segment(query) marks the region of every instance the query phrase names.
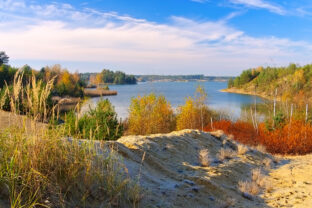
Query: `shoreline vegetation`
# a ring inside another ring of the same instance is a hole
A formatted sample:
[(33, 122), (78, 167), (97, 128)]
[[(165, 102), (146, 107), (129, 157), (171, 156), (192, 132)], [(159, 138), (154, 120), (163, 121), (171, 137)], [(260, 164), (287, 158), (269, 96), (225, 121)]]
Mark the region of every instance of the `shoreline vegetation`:
[(301, 66), (294, 64), (290, 64), (286, 67), (260, 67), (249, 69), (244, 71), (238, 76), (234, 79), (229, 79), (228, 84), (228, 88), (223, 90), (223, 91), (243, 94), (256, 95), (267, 99), (285, 102), (286, 103), (293, 103), (299, 105), (306, 105), (312, 103), (312, 89), (311, 85), (312, 79), (312, 64)]

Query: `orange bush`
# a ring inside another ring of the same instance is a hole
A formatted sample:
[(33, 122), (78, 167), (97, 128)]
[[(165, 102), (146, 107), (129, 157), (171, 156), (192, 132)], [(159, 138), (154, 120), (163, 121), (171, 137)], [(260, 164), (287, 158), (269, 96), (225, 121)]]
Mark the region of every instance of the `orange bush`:
[(219, 129), (223, 130), (226, 134), (230, 134), (234, 136), (235, 140), (236, 140), (244, 144), (252, 145), (256, 145), (257, 143), (257, 133), (252, 124), (245, 122), (241, 121), (233, 122), (226, 120), (220, 120), (222, 121), (213, 122), (212, 128), (211, 125), (207, 126), (204, 130), (207, 131), (211, 131)]
[(271, 153), (284, 154), (306, 154), (312, 152), (312, 125), (299, 120), (293, 120), (285, 125), (281, 128), (270, 131), (267, 130), (264, 123), (259, 124), (258, 130), (255, 129), (251, 123), (245, 122), (240, 121), (234, 122), (222, 120), (213, 123), (213, 130), (210, 125), (205, 128), (205, 131), (211, 131), (217, 129), (221, 129), (227, 134), (232, 134), (234, 137), (234, 139), (244, 144), (252, 145), (256, 145), (260, 144), (266, 147), (267, 151)]

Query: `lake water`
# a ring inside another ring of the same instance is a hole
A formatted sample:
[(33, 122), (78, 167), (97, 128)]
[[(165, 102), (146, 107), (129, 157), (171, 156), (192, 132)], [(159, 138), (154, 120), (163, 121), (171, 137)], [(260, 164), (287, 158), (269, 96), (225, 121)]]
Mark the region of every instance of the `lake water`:
[[(116, 90), (119, 94), (116, 96), (112, 96), (104, 97), (109, 99), (114, 106), (118, 116), (124, 119), (128, 116), (128, 109), (130, 105), (131, 98), (139, 95), (143, 95), (148, 94), (152, 92), (158, 95), (164, 95), (173, 107), (176, 108), (180, 105), (184, 105), (185, 99), (189, 96), (194, 96), (196, 88), (199, 84), (203, 86), (208, 96), (207, 99), (207, 105), (216, 110), (222, 110), (227, 112), (231, 114), (234, 118), (239, 117), (241, 113), (241, 109), (243, 105), (255, 103), (255, 102), (260, 103), (265, 102), (262, 98), (254, 96), (237, 94), (222, 92), (219, 91), (227, 87), (227, 82), (147, 82), (145, 83), (140, 83), (136, 85), (113, 85), (109, 86), (111, 90)], [(101, 98), (93, 98), (86, 103), (93, 105)]]

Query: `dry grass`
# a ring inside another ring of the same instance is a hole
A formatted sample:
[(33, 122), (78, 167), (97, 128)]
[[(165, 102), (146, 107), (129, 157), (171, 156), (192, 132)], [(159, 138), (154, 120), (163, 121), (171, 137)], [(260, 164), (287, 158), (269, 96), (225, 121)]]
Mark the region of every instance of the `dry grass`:
[(270, 169), (272, 166), (272, 159), (269, 158), (265, 158), (263, 161), (263, 163), (265, 167), (265, 168)]
[(217, 208), (230, 208), (234, 206), (235, 206), (236, 202), (236, 200), (232, 198), (227, 198), (226, 200), (218, 201), (219, 206), (218, 204)]
[(37, 81), (34, 75), (32, 75), (32, 79), (30, 83), (26, 86), (26, 91), (27, 101), (26, 105), (28, 110), (28, 115), (33, 117), (34, 120), (46, 121), (48, 117), (48, 113), (47, 100), (50, 94), (53, 87), (54, 78), (49, 81), (48, 81), (46, 85), (43, 85), (42, 81)]
[(243, 155), (249, 150), (247, 146), (242, 144), (238, 144), (237, 147), (237, 154), (239, 155)]
[(228, 148), (221, 148), (219, 153), (217, 155), (218, 159), (222, 161), (226, 159), (230, 159), (234, 158), (237, 154), (238, 153)]
[(256, 150), (262, 153), (266, 154), (267, 152), (266, 147), (262, 145), (257, 145), (255, 148)]
[(54, 78), (49, 81), (45, 84), (41, 81), (37, 81), (33, 73), (32, 78), (24, 87), (22, 80), (24, 75), (22, 70), (18, 70), (14, 76), (14, 78), (12, 86), (12, 90), (9, 90), (9, 86), (7, 86), (4, 94), (1, 99), (0, 104), (0, 110), (4, 105), (5, 99), (9, 99), (10, 107), (11, 112), (18, 114), (25, 114), (35, 120), (40, 121), (46, 121), (50, 112), (48, 107), (47, 100), (50, 94), (53, 87)]
[(97, 155), (95, 145), (91, 143), (82, 143), (78, 141), (67, 141), (62, 138), (62, 130), (46, 130), (40, 133), (32, 135), (26, 134), (24, 130), (11, 128), (5, 132), (0, 134), (0, 194), (0, 199), (6, 199), (11, 207), (32, 207), (38, 205), (45, 206), (51, 204), (55, 207), (76, 207), (82, 204), (94, 205), (95, 208), (101, 205), (123, 207), (135, 207), (138, 203), (140, 191), (138, 185), (132, 182), (126, 174), (125, 167), (115, 152), (111, 149), (105, 149), (103, 154)]
[(211, 164), (211, 160), (209, 156), (209, 151), (207, 149), (204, 149), (200, 150), (199, 154), (199, 158), (201, 166), (206, 167), (207, 167)]
[(257, 168), (251, 171), (251, 180), (241, 181), (238, 182), (238, 186), (239, 190), (243, 193), (246, 193), (252, 195), (256, 195), (260, 193), (262, 189), (266, 188), (267, 186), (265, 178), (266, 177), (262, 174), (261, 169)]
[(251, 195), (255, 195), (259, 194), (260, 190), (259, 186), (254, 182), (252, 181), (239, 181), (238, 186), (240, 191), (244, 193), (247, 193)]

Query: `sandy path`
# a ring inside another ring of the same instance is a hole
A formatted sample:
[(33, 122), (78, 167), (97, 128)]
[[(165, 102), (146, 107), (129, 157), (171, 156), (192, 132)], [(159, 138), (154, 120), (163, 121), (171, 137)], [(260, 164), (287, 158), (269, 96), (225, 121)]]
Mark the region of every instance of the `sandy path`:
[(283, 165), (276, 169), (271, 171), (269, 181), (272, 186), (271, 190), (267, 190), (263, 196), (268, 206), (273, 207), (289, 207), (312, 208), (312, 155), (305, 155), (307, 156), (303, 156), (287, 157), (282, 159), (288, 159), (285, 165)]

